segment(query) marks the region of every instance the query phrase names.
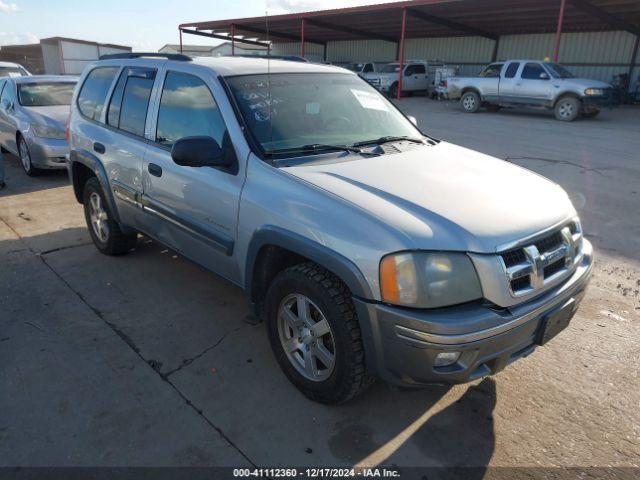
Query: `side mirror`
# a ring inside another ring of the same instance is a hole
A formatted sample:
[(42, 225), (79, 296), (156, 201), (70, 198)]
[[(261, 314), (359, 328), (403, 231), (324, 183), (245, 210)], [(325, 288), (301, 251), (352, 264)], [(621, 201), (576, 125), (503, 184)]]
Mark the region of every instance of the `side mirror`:
[(215, 139), (208, 136), (194, 136), (190, 137), (185, 137), (178, 140), (173, 144), (171, 151), (171, 157), (176, 164), (189, 167), (202, 167), (206, 166), (217, 167), (227, 167), (231, 166), (231, 161), (225, 158), (224, 152)]
[(542, 72), (539, 77), (540, 79), (545, 80), (549, 80), (549, 75), (547, 73), (543, 72)]
[(407, 117), (410, 121), (410, 122), (416, 126), (418, 125), (417, 120), (414, 116), (408, 115)]

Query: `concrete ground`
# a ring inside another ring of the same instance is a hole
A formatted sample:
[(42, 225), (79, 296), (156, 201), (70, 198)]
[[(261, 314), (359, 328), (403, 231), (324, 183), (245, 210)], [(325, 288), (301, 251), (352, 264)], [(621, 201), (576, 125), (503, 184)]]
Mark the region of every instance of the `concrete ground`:
[(242, 292), (162, 246), (141, 238), (135, 253), (117, 258), (102, 256), (90, 243), (82, 212), (63, 173), (28, 179), (21, 171), (16, 157), (7, 156), (7, 189), (0, 191), (0, 466), (261, 465), (321, 465), (394, 464), (398, 466), (640, 466), (640, 259), (640, 110), (628, 108), (603, 112), (599, 118), (567, 124), (555, 121), (549, 115), (514, 112), (462, 114), (454, 104), (432, 102), (421, 97), (402, 99), (399, 107), (418, 118), (420, 127), (433, 136), (503, 158), (548, 176), (567, 189), (580, 212), (586, 233), (598, 249), (595, 276), (582, 307), (568, 329), (549, 344), (494, 377), (469, 385), (405, 392), (391, 390), (379, 382), (356, 401), (335, 408), (309, 402), (283, 377), (270, 351), (264, 325), (251, 325)]

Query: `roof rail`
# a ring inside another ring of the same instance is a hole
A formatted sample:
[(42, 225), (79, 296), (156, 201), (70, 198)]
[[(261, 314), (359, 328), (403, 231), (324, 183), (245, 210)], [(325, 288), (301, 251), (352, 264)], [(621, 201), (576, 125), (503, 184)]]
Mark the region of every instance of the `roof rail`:
[(100, 56), (98, 60), (125, 59), (130, 59), (146, 57), (165, 58), (169, 60), (182, 61), (192, 61), (191, 57), (181, 54), (166, 53), (148, 52), (130, 52), (128, 53), (106, 54)]

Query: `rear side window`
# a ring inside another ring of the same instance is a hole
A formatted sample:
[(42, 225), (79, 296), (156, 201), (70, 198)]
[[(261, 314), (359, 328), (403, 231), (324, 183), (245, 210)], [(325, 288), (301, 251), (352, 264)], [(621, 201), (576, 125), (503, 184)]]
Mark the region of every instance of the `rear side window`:
[(193, 75), (171, 71), (167, 73), (162, 92), (157, 124), (156, 142), (169, 147), (178, 139), (189, 136), (208, 136), (214, 138), (225, 151), (230, 148), (230, 142), (225, 123), (213, 96), (203, 80)]
[(145, 124), (148, 105), (155, 78), (156, 71), (152, 69), (130, 67), (123, 70), (111, 99), (107, 116), (108, 124), (120, 129), (138, 136), (144, 136)]
[(516, 74), (520, 64), (519, 62), (513, 62), (508, 65), (508, 66), (505, 72), (505, 78), (514, 78)]
[(492, 64), (487, 67), (486, 68), (480, 75), (480, 77), (486, 78), (490, 78), (499, 77), (502, 69), (503, 65), (502, 63), (498, 64)]
[(521, 77), (524, 79), (532, 79), (541, 80), (541, 74), (547, 74), (540, 64), (534, 63), (527, 63), (523, 69)]
[(78, 107), (82, 115), (93, 120), (99, 121), (105, 104), (108, 91), (117, 73), (119, 67), (98, 67), (91, 71), (88, 75), (81, 88), (78, 98)]

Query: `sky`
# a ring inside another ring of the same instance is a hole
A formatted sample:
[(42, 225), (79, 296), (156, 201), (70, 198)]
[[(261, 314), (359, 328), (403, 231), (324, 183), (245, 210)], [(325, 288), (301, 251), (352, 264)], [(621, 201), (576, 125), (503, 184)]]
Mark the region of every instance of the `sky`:
[[(154, 0), (0, 0), (0, 45), (38, 43), (39, 39), (57, 36), (75, 38), (100, 42), (127, 45), (138, 51), (156, 51), (167, 43), (178, 43), (178, 24), (189, 22), (247, 17), (299, 12), (388, 2), (394, 0)], [(201, 37), (186, 37), (183, 42), (194, 44), (216, 44), (221, 42)]]

